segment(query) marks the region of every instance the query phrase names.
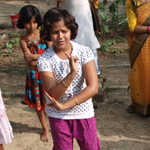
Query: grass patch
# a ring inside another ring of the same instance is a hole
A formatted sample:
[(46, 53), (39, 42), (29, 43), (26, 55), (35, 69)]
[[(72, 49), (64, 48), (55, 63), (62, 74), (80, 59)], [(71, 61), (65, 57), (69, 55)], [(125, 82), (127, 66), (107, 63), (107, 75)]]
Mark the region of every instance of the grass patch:
[(27, 69), (21, 69), (13, 68), (9, 68), (7, 69), (0, 69), (0, 72), (2, 72), (6, 73), (10, 75), (14, 74), (17, 75), (15, 74), (20, 75), (26, 75), (27, 71)]

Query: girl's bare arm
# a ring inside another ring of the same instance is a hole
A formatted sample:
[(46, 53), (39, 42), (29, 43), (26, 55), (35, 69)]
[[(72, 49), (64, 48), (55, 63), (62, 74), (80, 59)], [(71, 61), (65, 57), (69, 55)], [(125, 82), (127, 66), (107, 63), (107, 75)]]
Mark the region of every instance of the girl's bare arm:
[(65, 92), (75, 77), (78, 71), (78, 58), (75, 56), (68, 56), (67, 54), (70, 64), (70, 70), (71, 70), (69, 74), (60, 82), (56, 84), (53, 74), (53, 72), (45, 71), (41, 71), (40, 73), (42, 80), (45, 90), (45, 91), (49, 92), (47, 93), (56, 99), (56, 100), (60, 98)]
[(35, 67), (33, 66), (37, 66), (37, 60), (40, 55), (41, 54), (32, 54), (27, 46), (27, 44), (24, 40), (20, 40), (20, 46), (22, 50), (24, 55), (24, 59), (28, 62), (29, 65)]
[(27, 46), (27, 44), (24, 40), (20, 40), (20, 46), (22, 50), (24, 55), (24, 59), (28, 62), (37, 60), (40, 55), (41, 54), (32, 54)]
[[(94, 60), (92, 60), (90, 61), (83, 66), (85, 80), (86, 80), (87, 87), (77, 95), (76, 94), (76, 98), (79, 104), (83, 103), (84, 102), (95, 95), (96, 94), (98, 93), (98, 80), (97, 73), (95, 65)], [(73, 107), (77, 105), (76, 101), (75, 103), (75, 98), (73, 98), (69, 100), (64, 103), (64, 109), (68, 109)]]

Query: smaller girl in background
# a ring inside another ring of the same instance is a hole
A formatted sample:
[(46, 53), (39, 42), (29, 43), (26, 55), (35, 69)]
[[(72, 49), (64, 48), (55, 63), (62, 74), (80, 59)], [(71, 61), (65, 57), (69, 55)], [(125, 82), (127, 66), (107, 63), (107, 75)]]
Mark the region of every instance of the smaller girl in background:
[(47, 125), (46, 126), (46, 121), (44, 109), (45, 109), (45, 104), (43, 94), (44, 89), (42, 83), (41, 78), (38, 72), (37, 67), (37, 60), (40, 55), (51, 45), (51, 42), (45, 42), (44, 40), (40, 39), (40, 30), (37, 28), (42, 25), (42, 19), (39, 11), (35, 6), (31, 5), (27, 5), (20, 9), (19, 16), (17, 27), (21, 29), (26, 29), (26, 34), (21, 37), (20, 41), (20, 45), (24, 55), (24, 59), (28, 62), (28, 68), (26, 80), (25, 99), (25, 103), (27, 103), (32, 109), (32, 107), (36, 107), (38, 117), (43, 128), (43, 133), (41, 137), (41, 141), (48, 142), (48, 135), (49, 131)]
[(0, 89), (0, 150), (4, 150), (3, 144), (11, 143), (12, 142), (13, 134), (12, 128), (10, 124), (6, 114), (6, 110), (3, 102), (1, 92), (1, 87)]
[(75, 18), (71, 15), (65, 10), (61, 9), (53, 8), (47, 12), (44, 16), (43, 24), (44, 28), (41, 31), (41, 36), (45, 38), (45, 40), (49, 40), (53, 42), (53, 45), (44, 52), (38, 59), (37, 64), (46, 93), (46, 97), (47, 105), (45, 110), (49, 118), (54, 147), (53, 146), (53, 150), (73, 150), (73, 137), (77, 140), (81, 150), (100, 150), (100, 142), (97, 136), (96, 120), (94, 115), (94, 111), (91, 97), (93, 97), (98, 91), (98, 79), (92, 50), (89, 48), (71, 41), (76, 38), (78, 30), (78, 25), (75, 21)]

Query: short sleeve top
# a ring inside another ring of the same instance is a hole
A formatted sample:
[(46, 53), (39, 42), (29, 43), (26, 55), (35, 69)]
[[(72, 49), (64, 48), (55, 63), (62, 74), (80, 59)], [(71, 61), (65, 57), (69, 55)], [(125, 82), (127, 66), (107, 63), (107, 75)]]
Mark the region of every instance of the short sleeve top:
[[(75, 96), (79, 93), (86, 87), (86, 83), (83, 72), (83, 66), (88, 62), (95, 59), (94, 58), (93, 53), (91, 49), (89, 48), (71, 41), (72, 46), (73, 50), (71, 55), (75, 56), (79, 58), (78, 63), (78, 72), (76, 76), (62, 97), (57, 100), (61, 103), (63, 103), (68, 100)], [(68, 75), (70, 71), (69, 60), (63, 60), (59, 58), (56, 54), (53, 49), (53, 45), (50, 47), (41, 55), (40, 56), (37, 61), (38, 71), (48, 71), (53, 72), (56, 83), (60, 82)], [(45, 110), (48, 116), (56, 118), (65, 119), (81, 119), (90, 118), (94, 116), (94, 113), (93, 106), (91, 98), (85, 102), (70, 109), (64, 110), (66, 111), (62, 111), (55, 109), (56, 108), (46, 106)], [(51, 103), (49, 99), (46, 98), (46, 102), (47, 104)]]

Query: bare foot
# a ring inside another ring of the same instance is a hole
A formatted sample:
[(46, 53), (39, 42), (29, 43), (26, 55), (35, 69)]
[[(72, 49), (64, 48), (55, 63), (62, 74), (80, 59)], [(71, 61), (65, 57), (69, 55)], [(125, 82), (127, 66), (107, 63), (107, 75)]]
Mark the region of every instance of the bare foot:
[(49, 134), (49, 130), (44, 130), (43, 128), (43, 132), (41, 136), (41, 141), (46, 142), (50, 141), (49, 140), (48, 136)]
[(2, 144), (0, 144), (0, 150), (4, 150), (4, 148)]

